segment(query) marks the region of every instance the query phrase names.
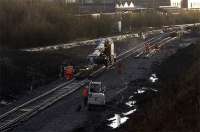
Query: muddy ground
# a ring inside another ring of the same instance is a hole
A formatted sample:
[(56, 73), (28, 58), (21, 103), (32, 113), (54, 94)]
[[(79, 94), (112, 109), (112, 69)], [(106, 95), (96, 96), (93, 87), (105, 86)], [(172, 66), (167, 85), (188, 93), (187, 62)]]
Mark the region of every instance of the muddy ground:
[[(95, 80), (100, 80), (106, 85), (107, 105), (105, 108), (95, 108), (91, 111), (88, 111), (87, 108), (82, 106), (82, 98), (81, 96), (82, 90), (79, 90), (57, 103), (53, 106), (40, 113), (36, 116), (25, 122), (13, 130), (15, 132), (42, 132), (46, 131), (51, 132), (57, 131), (62, 132), (105, 132), (119, 131), (121, 132), (132, 131), (134, 130), (139, 132), (142, 131), (162, 131), (162, 129), (155, 129), (156, 126), (161, 128), (167, 119), (161, 118), (166, 120), (151, 120), (154, 114), (158, 114), (158, 115), (154, 117), (169, 117), (167, 116), (160, 116), (159, 114), (164, 111), (159, 110), (163, 107), (159, 107), (159, 101), (162, 96), (160, 95), (165, 95), (166, 91), (163, 91), (161, 85), (162, 79), (161, 75), (163, 75), (160, 69), (162, 69), (163, 65), (169, 65), (164, 60), (175, 53), (179, 49), (189, 46), (187, 42), (192, 40), (184, 40), (180, 41), (178, 40), (164, 46), (159, 54), (154, 54), (149, 57), (141, 56), (136, 58), (137, 54), (131, 56), (122, 62), (124, 69), (123, 73), (118, 73), (117, 67), (107, 71), (102, 75), (96, 78)], [(120, 116), (121, 124), (124, 120), (129, 122), (125, 124), (120, 126), (119, 129), (112, 129), (113, 125), (116, 125), (113, 118), (116, 114)], [(151, 77), (160, 79), (153, 84), (149, 79)], [(162, 98), (170, 98), (169, 94), (167, 94)], [(158, 103), (153, 101), (157, 99)], [(176, 91), (171, 91), (176, 94)], [(165, 103), (166, 104), (170, 104), (169, 102)], [(172, 131), (175, 129), (169, 129)], [(156, 76), (151, 74), (156, 74)], [(156, 124), (156, 122), (161, 124)], [(162, 128), (167, 128), (167, 126)], [(172, 100), (169, 101), (173, 102)]]
[(163, 62), (161, 64), (157, 71), (160, 80), (157, 86), (160, 89), (158, 94), (152, 98), (146, 100), (140, 104), (141, 108), (141, 111), (136, 113), (132, 114), (131, 118), (126, 125), (122, 126), (117, 132), (133, 132), (131, 131), (140, 132), (199, 132), (200, 130), (199, 123), (200, 125), (200, 83), (199, 85), (200, 77), (199, 75), (200, 71), (200, 54), (199, 56), (200, 48), (200, 43), (198, 42), (186, 48), (180, 50), (175, 54), (170, 57)]
[[(109, 101), (108, 105), (103, 115), (96, 114), (92, 115), (98, 117), (86, 122), (82, 127), (77, 128), (72, 132), (130, 132), (134, 131), (139, 132), (187, 132), (197, 132), (200, 130), (199, 126), (200, 120), (199, 116), (200, 114), (200, 95), (199, 74), (199, 64), (200, 55), (198, 54), (200, 50), (200, 43), (198, 42), (190, 46), (184, 41), (175, 41), (174, 43), (167, 45), (162, 49), (160, 54), (151, 57), (151, 59), (143, 61), (142, 60), (143, 64), (151, 63), (151, 69), (147, 70), (149, 68), (142, 67), (148, 71), (142, 75), (145, 75), (133, 80), (133, 78), (129, 80), (128, 86)], [(158, 81), (156, 83), (152, 83), (148, 77), (155, 73), (157, 75)], [(124, 125), (117, 124), (117, 119), (116, 115), (119, 115), (118, 119), (122, 124), (128, 120), (128, 122)], [(120, 127), (117, 129), (112, 129), (117, 125)]]

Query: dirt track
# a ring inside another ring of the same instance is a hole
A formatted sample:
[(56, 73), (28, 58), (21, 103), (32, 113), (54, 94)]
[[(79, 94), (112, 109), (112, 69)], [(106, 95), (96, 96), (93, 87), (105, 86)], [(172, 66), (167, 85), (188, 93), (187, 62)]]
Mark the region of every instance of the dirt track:
[(134, 131), (137, 132), (156, 132), (154, 131), (163, 132), (167, 132), (171, 131), (176, 132), (197, 132), (200, 130), (199, 125), (200, 121), (199, 119), (200, 111), (199, 96), (200, 98), (199, 75), (199, 61), (200, 55), (199, 57), (200, 46), (198, 42), (186, 48), (180, 50), (175, 54), (171, 56), (162, 62), (159, 68), (156, 69), (159, 74), (159, 78), (160, 80), (158, 85), (157, 85), (160, 90), (158, 96), (149, 99), (144, 101), (140, 105), (142, 109), (131, 116), (131, 120), (127, 124), (120, 128), (117, 132), (125, 132), (123, 131), (130, 132)]
[[(137, 54), (131, 56), (122, 62), (124, 69), (124, 71), (119, 75), (117, 67), (105, 72), (103, 75), (99, 76), (96, 80), (101, 80), (106, 85), (107, 89), (106, 93), (108, 96), (107, 100), (108, 104), (105, 109), (99, 109), (92, 111), (87, 111), (86, 108), (80, 107), (82, 104), (81, 90), (74, 93), (70, 96), (66, 97), (55, 105), (39, 114), (13, 130), (15, 132), (39, 132), (48, 131), (52, 132), (56, 131), (63, 132), (77, 132), (112, 131), (112, 129), (106, 125), (110, 125), (112, 121), (106, 120), (114, 116), (114, 114), (120, 114), (122, 118), (123, 116), (129, 118), (130, 115), (125, 116), (122, 114), (135, 110), (142, 111), (141, 106), (142, 102), (149, 100), (154, 96), (157, 95), (156, 93), (160, 91), (156, 86), (149, 81), (149, 78), (154, 71), (159, 65), (162, 60), (175, 53), (177, 49), (182, 48), (187, 45), (183, 45), (176, 42), (169, 44), (162, 49), (160, 53), (147, 58), (143, 56), (136, 58)], [(125, 104), (131, 101), (136, 101), (136, 104), (131, 107)], [(147, 88), (142, 91), (146, 91), (142, 94), (137, 94), (143, 90), (141, 89), (143, 86)], [(137, 90), (140, 89), (140, 91)]]

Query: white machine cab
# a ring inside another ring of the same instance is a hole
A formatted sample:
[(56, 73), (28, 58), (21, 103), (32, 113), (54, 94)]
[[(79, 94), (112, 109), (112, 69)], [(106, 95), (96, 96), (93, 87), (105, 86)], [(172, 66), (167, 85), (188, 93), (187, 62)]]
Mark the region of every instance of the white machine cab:
[(89, 92), (88, 101), (88, 105), (105, 105), (105, 89), (106, 88), (102, 87), (102, 83), (100, 82), (90, 82), (89, 85)]
[(87, 58), (88, 58), (90, 64), (103, 64), (107, 66), (113, 64), (116, 58), (116, 55), (114, 49), (115, 51), (114, 47), (114, 43), (112, 39), (103, 39), (99, 41), (98, 40), (97, 46), (94, 51), (93, 53), (89, 54)]

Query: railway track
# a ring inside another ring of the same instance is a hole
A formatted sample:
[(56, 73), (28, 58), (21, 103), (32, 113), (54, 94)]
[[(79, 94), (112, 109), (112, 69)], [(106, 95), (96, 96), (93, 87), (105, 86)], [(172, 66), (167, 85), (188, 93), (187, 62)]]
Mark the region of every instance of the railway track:
[[(0, 131), (2, 132), (7, 131), (22, 122), (25, 121), (36, 114), (50, 106), (65, 97), (71, 94), (85, 85), (88, 81), (88, 79), (78, 80), (73, 79), (73, 80), (66, 82), (47, 92), (13, 109), (7, 112), (0, 116)], [(107, 68), (104, 66), (92, 73), (90, 76), (95, 76), (101, 73), (107, 69), (110, 68), (121, 61), (135, 53), (138, 53), (143, 51), (145, 42), (146, 43), (159, 43), (160, 45), (168, 42), (173, 39), (169, 37), (168, 38), (167, 34), (163, 34), (156, 37), (150, 39), (141, 44), (140, 44), (133, 48), (119, 55), (115, 64), (112, 65)]]
[(45, 93), (19, 106), (4, 114), (0, 116), (0, 131), (4, 131), (9, 128), (16, 124), (16, 123), (24, 121), (30, 117), (43, 110), (61, 99), (66, 96), (71, 94), (75, 91), (84, 86), (87, 80), (80, 81), (74, 80), (69, 81), (71, 82), (67, 82)]

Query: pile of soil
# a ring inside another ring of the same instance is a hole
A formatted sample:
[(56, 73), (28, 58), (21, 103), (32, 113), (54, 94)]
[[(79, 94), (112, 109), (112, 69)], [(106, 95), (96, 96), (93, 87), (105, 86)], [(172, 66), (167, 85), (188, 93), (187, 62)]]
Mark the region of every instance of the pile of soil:
[(193, 44), (186, 48), (180, 50), (175, 54), (170, 57), (163, 62), (162, 63), (158, 71), (157, 71), (159, 75), (160, 81), (158, 85), (160, 89), (159, 95), (155, 97), (151, 100), (144, 102), (142, 110), (133, 114), (129, 122), (116, 131), (123, 132), (168, 132), (200, 132), (200, 53), (200, 44)]

